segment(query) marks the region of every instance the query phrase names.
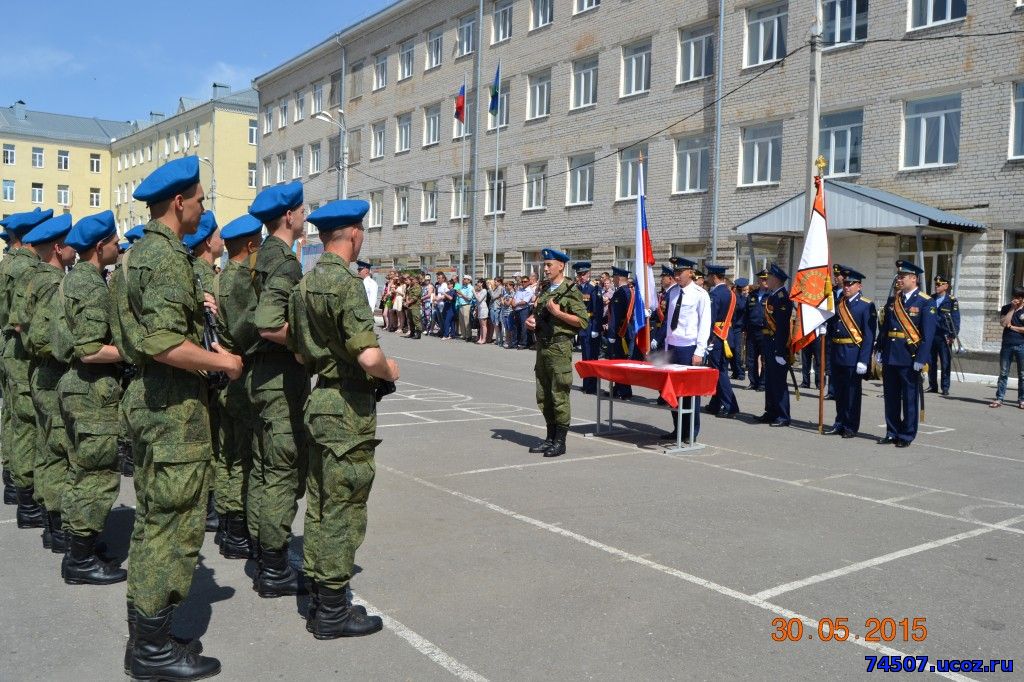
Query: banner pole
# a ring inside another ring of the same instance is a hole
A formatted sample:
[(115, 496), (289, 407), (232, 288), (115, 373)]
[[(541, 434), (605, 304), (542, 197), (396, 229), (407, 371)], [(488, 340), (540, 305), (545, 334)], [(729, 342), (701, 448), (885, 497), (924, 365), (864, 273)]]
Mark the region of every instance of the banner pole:
[(820, 336), (819, 341), (819, 351), (820, 358), (818, 374), (819, 388), (818, 415), (818, 431), (821, 435), (824, 430), (824, 413), (825, 391), (825, 383), (826, 379), (825, 374), (826, 360), (825, 356), (826, 350), (826, 341), (825, 336)]

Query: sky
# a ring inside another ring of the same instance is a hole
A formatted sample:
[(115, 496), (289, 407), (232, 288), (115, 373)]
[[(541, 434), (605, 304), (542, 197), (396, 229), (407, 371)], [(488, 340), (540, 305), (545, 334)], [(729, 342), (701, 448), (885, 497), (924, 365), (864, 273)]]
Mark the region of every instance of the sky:
[(233, 91), (249, 88), (252, 78), (301, 53), (354, 22), (390, 4), (394, 0), (304, 0), (275, 3), (233, 0), (181, 1), (172, 4), (117, 0), (44, 0), (40, 1), (8, 1), (0, 11), (5, 37), (0, 50), (3, 74), (0, 78), (0, 108), (23, 99), (28, 109), (123, 121), (148, 118), (151, 111), (174, 114), (180, 96), (209, 99), (214, 81), (230, 85)]

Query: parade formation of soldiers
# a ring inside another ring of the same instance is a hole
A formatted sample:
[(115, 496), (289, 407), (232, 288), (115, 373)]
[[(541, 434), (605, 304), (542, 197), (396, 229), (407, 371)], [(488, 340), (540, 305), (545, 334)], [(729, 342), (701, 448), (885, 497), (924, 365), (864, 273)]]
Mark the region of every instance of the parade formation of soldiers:
[[(3, 325), (1, 372), (4, 503), (17, 505), (17, 527), (43, 529), (43, 547), (63, 556), (59, 571), (68, 585), (107, 585), (127, 581), (125, 673), (138, 680), (194, 680), (218, 674), (221, 665), (195, 641), (179, 641), (170, 635), (175, 608), (187, 597), (205, 532), (213, 531), (223, 557), (258, 561), (254, 590), (263, 598), (309, 593), (307, 629), (317, 640), (366, 635), (381, 630), (383, 620), (352, 604), (349, 592), (356, 552), (366, 532), (366, 502), (373, 482), (377, 400), (393, 390), (400, 370), (380, 349), (363, 281), (349, 267), (360, 256), (366, 201), (332, 201), (306, 216), (301, 183), (268, 187), (257, 196), (248, 212), (219, 229), (214, 214), (205, 211), (197, 157), (187, 157), (162, 165), (139, 185), (133, 196), (148, 205), (152, 220), (129, 231), (119, 245), (113, 213), (107, 211), (79, 219), (40, 210), (12, 215), (2, 222), (8, 249), (0, 264), (0, 321)], [(133, 474), (136, 506), (126, 571), (109, 558), (97, 539), (118, 496), (122, 469)], [(319, 264), (304, 276), (292, 248), (307, 220), (318, 227), (325, 249)], [(299, 501), (306, 496), (302, 572), (288, 564), (287, 550)], [(556, 400), (551, 417), (560, 431), (566, 423)], [(229, 261), (221, 273), (214, 270), (226, 247)]]

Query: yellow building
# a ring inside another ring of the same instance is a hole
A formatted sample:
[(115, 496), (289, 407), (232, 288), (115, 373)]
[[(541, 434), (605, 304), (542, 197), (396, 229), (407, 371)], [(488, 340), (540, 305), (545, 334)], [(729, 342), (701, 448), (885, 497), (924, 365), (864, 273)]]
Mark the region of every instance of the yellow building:
[(232, 93), (226, 87), (215, 85), (212, 98), (205, 101), (181, 98), (176, 113), (169, 117), (152, 112), (149, 121), (133, 123), (131, 131), (110, 143), (112, 196), (109, 204), (115, 215), (120, 233), (148, 220), (148, 212), (144, 203), (132, 199), (135, 188), (156, 167), (174, 159), (193, 154), (200, 158), (201, 181), (207, 198), (206, 209), (216, 212), (219, 224), (223, 224), (246, 213), (256, 193), (257, 125), (258, 96), (253, 89)]
[(28, 110), (24, 102), (19, 101), (7, 108), (0, 108), (0, 213), (4, 216), (37, 208), (53, 208), (55, 213), (69, 212), (76, 217), (98, 212), (111, 206), (111, 141), (130, 132), (131, 124), (127, 123)]

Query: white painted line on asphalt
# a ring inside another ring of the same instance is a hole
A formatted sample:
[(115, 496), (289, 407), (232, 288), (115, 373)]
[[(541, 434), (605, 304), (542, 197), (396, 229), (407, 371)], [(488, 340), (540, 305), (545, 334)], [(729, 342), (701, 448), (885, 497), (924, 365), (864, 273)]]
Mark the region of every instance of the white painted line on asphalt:
[[(482, 506), (494, 512), (604, 552), (627, 562), (631, 562), (679, 579), (741, 602), (770, 612), (785, 618), (799, 618), (807, 627), (817, 630), (819, 621), (759, 598), (683, 571), (609, 545), (554, 524), (539, 520), (456, 490), (449, 489), (416, 476), (378, 463), (378, 468), (473, 504)], [(859, 635), (851, 634), (848, 642), (888, 656), (908, 656), (905, 653), (879, 643), (866, 641)], [(970, 678), (951, 673), (935, 673), (947, 678), (957, 680), (969, 680)]]
[[(760, 599), (769, 599), (779, 595), (877, 566), (893, 561), (972, 538), (995, 532), (995, 528), (979, 528), (940, 539), (931, 541), (859, 562), (850, 565), (784, 584), (757, 593), (753, 596)], [(1024, 519), (1024, 515), (998, 523), (998, 526), (1010, 525)]]
[(435, 663), (462, 680), (473, 682), (488, 682), (487, 678), (481, 675), (459, 661), (433, 643), (353, 593), (353, 603), (365, 607), (368, 612), (377, 614), (381, 617), (384, 627), (409, 643), (412, 647)]
[(16, 519), (7, 519), (9, 520), (4, 520), (0, 521), (0, 524), (16, 523)]
[(907, 483), (861, 473), (857, 473), (856, 476), (862, 478), (881, 482), (892, 483), (919, 489), (926, 493), (937, 493), (977, 500), (995, 503), (1000, 505), (1024, 509), (1024, 505), (1002, 500), (973, 495), (911, 483)]
[(517, 470), (532, 467), (596, 460), (634, 455), (642, 453), (638, 448), (627, 452), (596, 455), (592, 456), (574, 457), (563, 459), (550, 459), (542, 461), (511, 465), (465, 471), (447, 474), (446, 477), (451, 477), (510, 470)]
[(378, 424), (376, 428), (387, 428), (411, 426), (423, 426), (442, 425), (454, 423), (465, 422), (484, 421), (494, 418), (488, 417), (474, 417), (476, 418), (457, 419), (453, 419), (442, 421), (426, 421), (408, 422), (389, 424)]
[(519, 382), (528, 383), (532, 384), (536, 382), (535, 378), (525, 379), (518, 377), (511, 377), (499, 374), (458, 367), (457, 369), (470, 373)]
[(960, 449), (944, 447), (924, 442), (915, 441), (915, 445), (919, 445), (936, 449), (960, 454), (964, 454), (987, 458), (1020, 463), (1024, 463), (1024, 459), (1020, 458), (1015, 458), (992, 454)]
[(430, 362), (412, 358), (395, 355), (390, 355), (390, 357), (395, 359), (400, 360), (421, 364), (429, 365), (434, 366), (441, 366), (441, 363)]
[(932, 491), (926, 490), (920, 490), (910, 494), (887, 498), (880, 501), (889, 503), (894, 502), (901, 502), (922, 497), (933, 494)]
[[(797, 479), (791, 482), (804, 485), (814, 482), (832, 480), (849, 476), (854, 474), (846, 473), (842, 473), (820, 478)], [(769, 457), (763, 457), (760, 459), (774, 459)], [(794, 462), (788, 462), (792, 464), (798, 464)]]

